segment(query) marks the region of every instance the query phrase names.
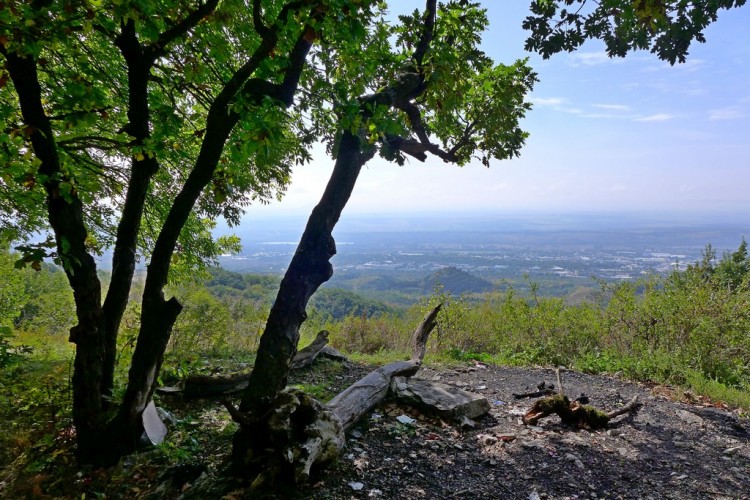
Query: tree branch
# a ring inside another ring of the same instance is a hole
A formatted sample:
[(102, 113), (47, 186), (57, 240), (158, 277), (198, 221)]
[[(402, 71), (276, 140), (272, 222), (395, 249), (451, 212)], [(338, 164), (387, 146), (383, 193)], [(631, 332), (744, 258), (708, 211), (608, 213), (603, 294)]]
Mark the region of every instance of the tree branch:
[(205, 3), (201, 4), (198, 8), (187, 15), (187, 17), (172, 27), (161, 33), (154, 44), (146, 48), (146, 53), (148, 58), (152, 63), (159, 57), (163, 56), (167, 47), (171, 42), (184, 35), (191, 29), (195, 27), (200, 21), (212, 13), (217, 7), (219, 0), (209, 0)]
[(253, 23), (255, 31), (263, 38), (267, 36), (270, 29), (263, 24), (261, 8), (261, 0), (253, 0), (252, 12), (253, 18)]

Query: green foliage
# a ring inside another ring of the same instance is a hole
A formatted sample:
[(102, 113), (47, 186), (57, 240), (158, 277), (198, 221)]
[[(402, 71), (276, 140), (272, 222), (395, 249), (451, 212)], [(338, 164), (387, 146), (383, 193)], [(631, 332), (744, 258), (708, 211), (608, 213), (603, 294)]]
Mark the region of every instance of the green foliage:
[(473, 293), (480, 293), (487, 292), (493, 289), (493, 284), (486, 280), (454, 267), (446, 267), (435, 272), (423, 280), (423, 293), (429, 293), (438, 286), (453, 295), (459, 295)]
[(256, 314), (250, 314), (247, 307), (214, 297), (209, 290), (193, 286), (181, 288), (180, 292), (184, 309), (174, 326), (168, 349), (168, 355), (176, 360), (193, 360), (210, 357), (230, 356), (249, 352), (257, 348), (258, 334), (262, 327), (263, 318)]
[(389, 307), (380, 302), (366, 298), (356, 293), (341, 289), (324, 287), (318, 290), (311, 299), (309, 307), (314, 309), (320, 314), (328, 316), (335, 320), (340, 320), (347, 316), (359, 317), (364, 316), (369, 317), (388, 313), (393, 311)]
[(539, 52), (545, 59), (560, 51), (574, 51), (589, 39), (600, 39), (605, 43), (608, 55), (622, 57), (633, 50), (649, 50), (660, 58), (671, 63), (684, 62), (693, 41), (705, 42), (704, 29), (717, 20), (720, 11), (743, 6), (746, 0), (727, 0), (707, 2), (688, 2), (681, 0), (612, 0), (605, 2), (588, 2), (584, 0), (533, 0), (530, 5), (531, 15), (524, 20), (523, 28), (532, 31), (525, 44), (527, 50)]

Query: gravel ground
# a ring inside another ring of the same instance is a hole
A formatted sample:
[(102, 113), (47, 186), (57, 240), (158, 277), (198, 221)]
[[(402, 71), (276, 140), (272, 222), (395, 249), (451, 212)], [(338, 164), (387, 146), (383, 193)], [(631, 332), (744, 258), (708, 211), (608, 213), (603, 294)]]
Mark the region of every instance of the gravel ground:
[[(519, 418), (531, 405), (534, 399), (515, 399), (512, 394), (533, 391), (540, 382), (556, 383), (554, 370), (495, 367), (478, 364), (474, 366), (445, 369), (423, 368), (418, 376), (482, 394), (491, 402), (491, 413), (477, 421), (474, 428), (464, 428), (391, 403), (382, 404), (350, 433), (347, 448), (339, 462), (321, 474), (312, 486), (298, 493), (303, 498), (428, 498), (483, 498), (534, 499), (629, 498), (657, 499), (672, 498), (750, 498), (750, 423), (731, 410), (694, 399), (692, 403), (674, 401), (670, 389), (629, 383), (617, 378), (569, 372), (562, 374), (565, 393), (574, 397), (585, 392), (593, 406), (607, 410), (617, 409), (637, 394), (644, 405), (637, 414), (616, 417), (605, 431), (591, 432), (564, 427), (555, 415), (542, 420), (537, 427), (525, 427)], [(415, 421), (405, 424), (396, 419), (404, 415)]]

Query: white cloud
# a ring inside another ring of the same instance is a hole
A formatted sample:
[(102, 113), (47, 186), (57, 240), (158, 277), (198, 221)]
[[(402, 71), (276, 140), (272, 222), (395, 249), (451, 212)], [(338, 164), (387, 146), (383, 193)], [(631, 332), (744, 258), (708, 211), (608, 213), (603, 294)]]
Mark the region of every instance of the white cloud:
[(635, 121), (644, 122), (659, 122), (666, 121), (670, 120), (674, 118), (674, 116), (669, 114), (663, 113), (655, 114), (643, 117), (635, 118)]
[(748, 115), (739, 106), (730, 106), (726, 107), (712, 110), (709, 111), (709, 120), (730, 120), (742, 118)]
[(593, 107), (609, 110), (618, 111), (628, 111), (631, 109), (630, 106), (618, 104), (593, 104)]
[(574, 66), (593, 66), (603, 64), (610, 62), (622, 62), (622, 58), (610, 58), (605, 52), (601, 51), (602, 52), (577, 52), (569, 56), (570, 63)]
[(562, 104), (566, 102), (567, 100), (563, 98), (555, 97), (544, 98), (542, 97), (532, 97), (528, 100), (535, 105), (544, 106), (557, 106)]

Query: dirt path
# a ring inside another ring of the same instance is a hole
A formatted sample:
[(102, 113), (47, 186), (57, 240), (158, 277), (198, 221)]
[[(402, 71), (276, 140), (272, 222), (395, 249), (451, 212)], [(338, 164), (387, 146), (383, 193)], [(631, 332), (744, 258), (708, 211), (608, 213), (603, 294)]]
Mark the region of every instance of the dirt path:
[[(393, 404), (382, 405), (353, 431), (341, 461), (322, 475), (316, 485), (300, 493), (307, 498), (474, 498), (542, 499), (547, 498), (653, 498), (750, 498), (750, 423), (729, 410), (698, 404), (677, 403), (644, 386), (625, 382), (615, 378), (566, 372), (563, 379), (566, 395), (588, 394), (592, 405), (608, 410), (617, 408), (638, 394), (644, 405), (637, 415), (617, 417), (606, 431), (591, 432), (564, 427), (555, 416), (543, 420), (538, 427), (524, 427), (519, 418), (534, 400), (515, 400), (511, 394), (533, 390), (542, 381), (556, 383), (553, 370), (504, 368), (479, 365), (470, 367), (437, 371), (426, 366), (418, 377), (436, 380), (485, 395), (493, 406), (490, 414), (479, 421), (474, 429), (462, 429)], [(396, 419), (408, 415), (415, 422), (403, 424)]]

